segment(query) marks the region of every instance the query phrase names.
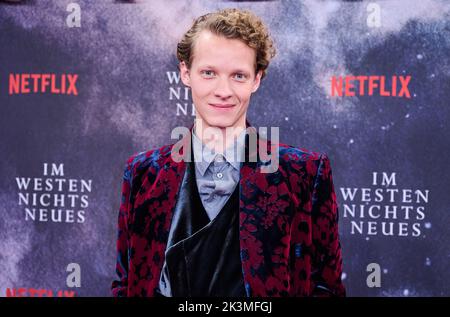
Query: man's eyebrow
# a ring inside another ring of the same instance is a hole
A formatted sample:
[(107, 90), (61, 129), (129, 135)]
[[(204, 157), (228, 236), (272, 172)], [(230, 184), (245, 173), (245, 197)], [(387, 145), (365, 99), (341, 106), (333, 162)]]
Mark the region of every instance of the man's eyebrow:
[[(247, 70), (240, 68), (236, 68), (231, 71), (231, 73), (241, 73), (250, 74), (251, 72), (251, 70)], [(204, 68), (211, 69), (215, 69), (217, 68), (211, 65), (207, 64), (205, 65), (200, 65), (199, 69), (206, 69)]]
[(210, 65), (200, 65), (199, 69), (200, 68), (216, 68), (214, 66)]
[(249, 74), (250, 72), (249, 70), (239, 69), (235, 69), (235, 70), (231, 72), (233, 73), (242, 73)]

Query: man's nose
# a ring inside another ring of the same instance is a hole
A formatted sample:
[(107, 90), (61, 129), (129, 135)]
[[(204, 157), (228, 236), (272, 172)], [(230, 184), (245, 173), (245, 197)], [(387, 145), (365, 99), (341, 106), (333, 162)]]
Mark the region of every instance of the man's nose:
[(219, 78), (218, 82), (217, 80), (217, 85), (215, 88), (214, 92), (217, 97), (224, 99), (231, 97), (233, 93), (229, 82), (227, 78)]

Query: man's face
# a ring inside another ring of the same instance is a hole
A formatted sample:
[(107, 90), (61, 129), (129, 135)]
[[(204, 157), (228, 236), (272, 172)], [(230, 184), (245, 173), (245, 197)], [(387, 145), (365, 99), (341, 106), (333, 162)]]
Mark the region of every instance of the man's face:
[(251, 94), (258, 89), (262, 73), (255, 74), (256, 52), (242, 41), (235, 39), (229, 39), (215, 35), (208, 31), (202, 31), (196, 40), (194, 47), (194, 56), (189, 70), (183, 61), (180, 64), (181, 78), (184, 84), (191, 88), (192, 98), (195, 105), (197, 119), (201, 119), (204, 128), (211, 127), (225, 128), (230, 127), (245, 127), (246, 114)]

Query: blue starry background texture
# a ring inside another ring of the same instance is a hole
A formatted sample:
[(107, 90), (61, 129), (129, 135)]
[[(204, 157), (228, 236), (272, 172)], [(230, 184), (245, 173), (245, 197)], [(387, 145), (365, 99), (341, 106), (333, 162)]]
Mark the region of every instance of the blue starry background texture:
[[(450, 2), (442, 0), (427, 0), (413, 3), (407, 0), (372, 1), (379, 5), (380, 26), (370, 27), (367, 21), (374, 9), (367, 2), (335, 1), (162, 1), (43, 1), (0, 2), (0, 216), (0, 296), (5, 296), (6, 288), (44, 288), (56, 291), (66, 289), (67, 263), (79, 263), (81, 268), (81, 287), (74, 289), (79, 296), (109, 296), (110, 283), (114, 277), (116, 225), (124, 163), (131, 154), (171, 143), (170, 132), (176, 126), (190, 126), (194, 118), (190, 96), (185, 101), (182, 84), (169, 81), (170, 74), (177, 73), (176, 43), (195, 17), (220, 8), (235, 7), (250, 9), (262, 18), (271, 31), (278, 51), (258, 92), (252, 98), (247, 118), (256, 127), (279, 127), (281, 142), (315, 151), (327, 153), (330, 157), (340, 214), (339, 223), (344, 262), (343, 277), (349, 296), (450, 296), (449, 176), (447, 163), (450, 156), (449, 132), (450, 68)], [(16, 177), (42, 177), (43, 163), (64, 163), (65, 178), (92, 179), (92, 188), (83, 223), (57, 223), (25, 220), (24, 206), (19, 205)], [(373, 96), (331, 97), (331, 76), (411, 76), (409, 87), (411, 98)], [(33, 73), (78, 74), (78, 96), (43, 94), (8, 95), (8, 78), (10, 73)], [(428, 191), (427, 203), (405, 202), (400, 195), (390, 202), (388, 194), (382, 202), (366, 201), (361, 197), (361, 188), (384, 188), (373, 184), (373, 172), (396, 175), (396, 190)], [(398, 208), (397, 219), (370, 218), (366, 210), (360, 215), (360, 205)], [(81, 9), (81, 27), (69, 28), (66, 23), (67, 7), (70, 2), (77, 2)], [(367, 265), (378, 263), (382, 273), (380, 287), (367, 287)], [(347, 187), (360, 190), (352, 202), (345, 201), (343, 193)], [(345, 210), (345, 204), (358, 206), (355, 217)], [(411, 215), (407, 220), (400, 206), (412, 206)], [(382, 222), (391, 230), (393, 235), (383, 234)], [(420, 235), (414, 236), (413, 223), (419, 224)], [(414, 209), (424, 207), (420, 220)], [(406, 227), (407, 236), (400, 234), (400, 227)], [(355, 229), (355, 224), (364, 227), (361, 233)], [(182, 91), (179, 101), (173, 91)], [(186, 113), (179, 109), (186, 103)]]

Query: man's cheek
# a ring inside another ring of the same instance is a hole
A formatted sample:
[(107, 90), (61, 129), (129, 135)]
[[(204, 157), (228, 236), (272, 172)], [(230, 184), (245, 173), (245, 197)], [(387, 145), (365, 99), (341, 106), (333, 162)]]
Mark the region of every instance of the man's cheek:
[(195, 94), (200, 98), (205, 98), (212, 94), (212, 89), (208, 85), (204, 84), (199, 86), (195, 88)]

